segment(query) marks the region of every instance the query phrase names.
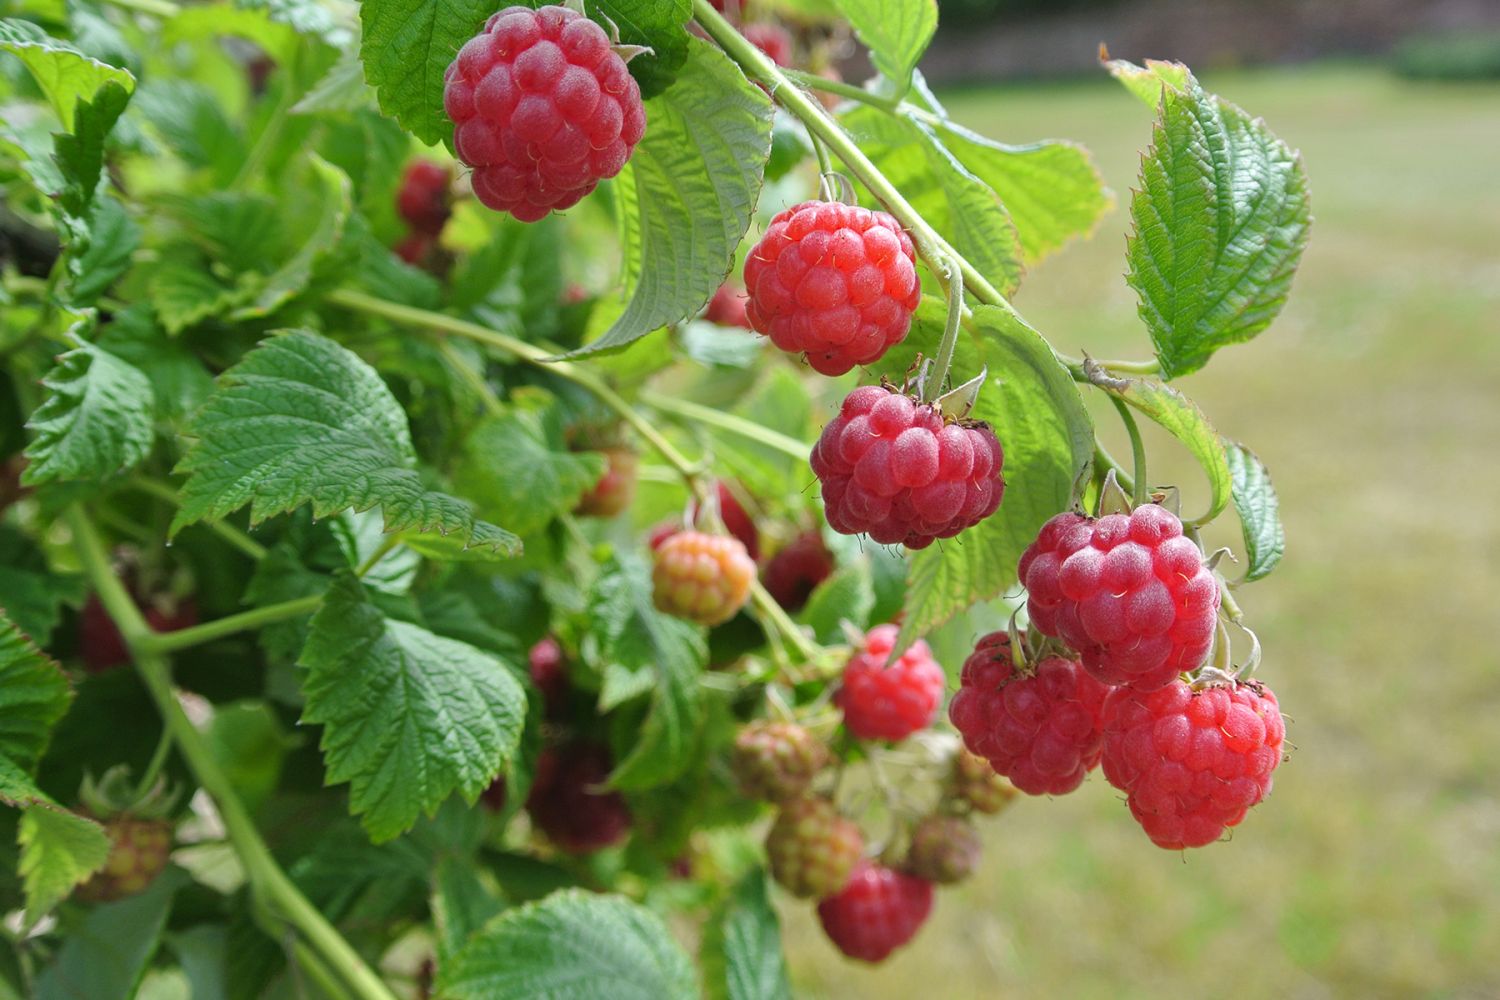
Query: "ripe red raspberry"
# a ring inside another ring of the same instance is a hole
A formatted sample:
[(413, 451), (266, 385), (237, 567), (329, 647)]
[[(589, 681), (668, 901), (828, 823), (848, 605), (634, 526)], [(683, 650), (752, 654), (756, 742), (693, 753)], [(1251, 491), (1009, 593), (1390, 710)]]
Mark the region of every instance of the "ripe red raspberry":
[(751, 329), (747, 314), (748, 304), (746, 294), (727, 283), (719, 288), (709, 302), (703, 317), (709, 322), (724, 326)]
[(461, 160), (474, 169), (472, 186), (481, 203), (527, 222), (538, 221), (551, 211), (569, 208), (594, 189), (599, 181), (619, 174), (645, 130), (646, 119), (639, 88), (600, 26), (569, 9), (554, 5), (533, 9), (510, 6), (489, 18), (483, 31), (465, 44), (445, 74), (444, 108), (455, 125), (455, 147)]
[(1019, 793), (1011, 783), (997, 773), (986, 759), (961, 748), (955, 755), (949, 790), (952, 800), (968, 804), (975, 811), (986, 814), (998, 813), (1011, 803)]
[(750, 295), (748, 317), (754, 329), (770, 337), (778, 348), (791, 353), (806, 353), (809, 365), (824, 375), (838, 375), (875, 361), (906, 336), (921, 294), (912, 242), (896, 220), (886, 213), (837, 203), (813, 201), (794, 206), (777, 215), (746, 261), (743, 278)]
[(104, 867), (75, 889), (73, 895), (75, 899), (87, 902), (110, 902), (142, 892), (160, 875), (168, 864), (173, 838), (173, 826), (169, 821), (161, 819), (143, 819), (121, 814), (104, 822), (105, 831), (111, 842), (111, 850)]
[(616, 516), (628, 508), (634, 498), (637, 480), (638, 454), (629, 448), (605, 448), (602, 453), (607, 463), (605, 472), (590, 491), (583, 496), (574, 511), (579, 515), (607, 518)]
[(777, 66), (786, 67), (792, 65), (792, 39), (789, 33), (779, 25), (767, 22), (757, 22), (744, 26), (742, 32), (743, 36), (769, 57)]
[(543, 696), (544, 712), (547, 718), (556, 718), (565, 711), (570, 691), (570, 684), (567, 666), (561, 646), (554, 637), (547, 636), (530, 648), (528, 656), (530, 677)]
[(828, 763), (828, 750), (808, 730), (794, 723), (775, 721), (757, 721), (746, 726), (737, 734), (731, 760), (731, 767), (745, 792), (751, 796), (773, 802), (781, 802), (805, 795), (812, 780)]
[(1117, 687), (1105, 703), (1103, 770), (1110, 783), (1127, 794), (1130, 811), (1156, 845), (1171, 850), (1208, 845), (1243, 820), (1248, 810), (1271, 793), (1273, 772), (1281, 761), (1285, 727), (1274, 693), (1257, 681), (1215, 683), (1197, 691), (1179, 679), (1148, 693)]
[(784, 804), (767, 837), (766, 845), (772, 877), (795, 896), (803, 898), (820, 898), (836, 892), (843, 887), (863, 854), (863, 839), (857, 824), (839, 814), (830, 801), (819, 798), (802, 798)]
[(1084, 668), (1101, 682), (1147, 691), (1167, 685), (1180, 673), (1199, 668), (1212, 645), (1220, 599), (1218, 586), (1197, 545), (1183, 534), (1180, 519), (1159, 505), (1147, 503), (1130, 514), (1112, 514), (1096, 520), (1066, 511), (1049, 520), (1019, 561), (1019, 578), (1028, 590), (1028, 610), (1032, 626), (1047, 635), (1059, 637), (1080, 654)]
[(941, 884), (951, 884), (968, 878), (977, 867), (981, 852), (981, 841), (972, 824), (958, 816), (934, 814), (924, 818), (913, 828), (905, 866), (908, 872), (928, 881)]
[(414, 267), (426, 267), (432, 260), (437, 248), (436, 240), (430, 235), (414, 231), (402, 238), (394, 248), (396, 254), (404, 262)]
[[(122, 635), (96, 594), (90, 594), (80, 612), (78, 630), (79, 654), (88, 673), (99, 674), (129, 662), (130, 656)], [(178, 600), (166, 595), (143, 600), (128, 579), (127, 584), (148, 625), (156, 632), (172, 632), (198, 625), (199, 618), (196, 601), (190, 596)]]
[[(759, 558), (759, 545), (758, 530), (754, 521), (725, 481), (720, 480), (715, 486), (720, 515), (728, 532), (742, 543), (752, 560)], [(698, 508), (696, 502), (692, 507), (692, 516), (697, 517)]]
[(887, 624), (872, 628), (865, 637), (863, 648), (856, 650), (844, 669), (841, 684), (833, 699), (843, 710), (845, 727), (859, 739), (898, 741), (930, 725), (937, 715), (946, 685), (945, 674), (924, 641), (917, 641), (887, 668), (886, 662), (899, 634), (898, 626)]
[(798, 536), (777, 552), (766, 565), (763, 574), (763, 582), (771, 596), (784, 608), (790, 611), (799, 610), (805, 605), (812, 591), (832, 574), (835, 560), (824, 543), (820, 532), (810, 531)]
[(533, 822), (553, 843), (566, 852), (577, 854), (590, 853), (618, 843), (626, 837), (632, 823), (631, 812), (620, 794), (603, 787), (612, 769), (612, 762), (608, 749), (602, 745), (582, 743), (563, 747), (544, 749), (538, 758), (535, 775), (525, 806)]
[(755, 564), (739, 541), (731, 537), (683, 530), (669, 537), (656, 549), (653, 582), (655, 604), (661, 611), (707, 625), (717, 625), (729, 620), (745, 605), (756, 573)]
[(1021, 791), (1034, 795), (1059, 795), (1075, 790), (1099, 761), (1102, 748), (1102, 707), (1109, 688), (1084, 672), (1079, 662), (1059, 656), (1046, 657), (1026, 671), (1016, 671), (1008, 634), (997, 631), (981, 638), (963, 666), (960, 689), (949, 705), (949, 716), (970, 751), (987, 758), (996, 772), (1008, 778)]
[(811, 467), (821, 483), (827, 521), (840, 534), (868, 533), (876, 542), (922, 549), (938, 538), (950, 538), (996, 512), (1004, 493), (1003, 451), (992, 430), (984, 423), (946, 423), (938, 409), (881, 386), (865, 386), (851, 392), (842, 403), (840, 414), (825, 427), (811, 454)]
[(417, 159), (410, 164), (403, 175), (397, 194), (397, 212), (415, 233), (435, 236), (440, 233), (451, 213), (449, 202), (450, 171), (446, 166), (427, 159)]
[(887, 868), (871, 862), (862, 862), (839, 893), (822, 900), (816, 909), (826, 934), (844, 955), (872, 963), (880, 962), (912, 939), (930, 914), (933, 898), (932, 883), (912, 875)]

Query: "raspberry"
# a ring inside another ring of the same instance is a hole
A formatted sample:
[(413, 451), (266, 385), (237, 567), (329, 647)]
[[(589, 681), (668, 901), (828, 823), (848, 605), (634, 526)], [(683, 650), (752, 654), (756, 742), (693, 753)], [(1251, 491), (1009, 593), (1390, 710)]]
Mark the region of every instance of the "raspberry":
[(626, 837), (632, 823), (631, 813), (620, 793), (602, 787), (613, 767), (608, 749), (599, 744), (581, 743), (565, 747), (544, 749), (538, 758), (535, 775), (526, 803), (526, 808), (533, 822), (553, 843), (566, 852), (577, 854), (590, 853), (618, 843)]
[(397, 212), (416, 234), (435, 236), (440, 233), (450, 215), (449, 198), (450, 173), (446, 167), (431, 160), (417, 159), (404, 172), (397, 194)]
[(950, 792), (953, 799), (967, 804), (975, 811), (986, 814), (997, 814), (1015, 799), (1019, 792), (1012, 784), (997, 773), (987, 760), (964, 749), (960, 749), (954, 756), (953, 769), (950, 779)]
[(805, 794), (812, 779), (828, 762), (828, 750), (805, 728), (790, 722), (762, 721), (749, 724), (737, 734), (732, 755), (731, 766), (745, 793), (774, 803), (796, 798)]
[(656, 550), (653, 583), (655, 605), (662, 611), (706, 625), (717, 625), (729, 620), (746, 604), (757, 569), (742, 543), (731, 537), (684, 530), (669, 537)]
[(556, 718), (565, 711), (570, 691), (570, 685), (567, 667), (561, 647), (555, 638), (547, 636), (530, 648), (528, 656), (530, 677), (543, 696), (544, 712), (547, 718)]
[(877, 360), (892, 346), (905, 338), (921, 294), (912, 242), (896, 220), (886, 213), (837, 203), (813, 201), (794, 206), (776, 216), (745, 262), (744, 277), (750, 296), (748, 315), (752, 327), (785, 351), (806, 354), (809, 364), (823, 375), (839, 375)]
[(923, 549), (935, 539), (952, 537), (994, 513), (1004, 496), (1003, 451), (993, 432), (984, 423), (945, 423), (939, 409), (878, 385), (856, 388), (843, 401), (839, 415), (825, 427), (811, 454), (811, 467), (820, 480), (828, 524), (842, 534), (868, 533), (879, 544), (903, 544), (912, 549)]
[(943, 884), (958, 882), (968, 878), (977, 867), (981, 851), (981, 845), (978, 834), (969, 822), (957, 816), (934, 814), (924, 818), (913, 829), (905, 867), (910, 873), (928, 881)]
[[(79, 614), (79, 654), (85, 670), (92, 674), (102, 673), (129, 662), (130, 656), (122, 635), (96, 594), (90, 594)], [(198, 625), (199, 619), (196, 601), (190, 596), (177, 600), (164, 595), (144, 601), (127, 579), (132, 596), (143, 611), (144, 618), (153, 631), (162, 633), (176, 631)]]
[(898, 626), (887, 624), (872, 628), (865, 637), (863, 648), (856, 650), (844, 669), (841, 685), (833, 699), (843, 710), (845, 727), (859, 739), (900, 740), (930, 725), (938, 712), (946, 685), (945, 675), (924, 641), (917, 641), (887, 668), (886, 662), (899, 634)]
[(478, 199), (493, 210), (508, 212), (525, 223), (539, 220), (553, 210), (567, 209), (592, 191), (600, 180), (618, 175), (645, 130), (646, 118), (638, 86), (601, 27), (568, 8), (552, 5), (533, 10), (519, 6), (506, 7), (488, 20), (483, 31), (465, 44), (445, 74), (444, 106), (455, 127), (454, 145), (462, 162), (474, 168), (472, 186)]
[(726, 283), (719, 288), (709, 302), (704, 317), (707, 321), (722, 326), (751, 329), (747, 314), (748, 303), (744, 293)]
[(1179, 673), (1200, 667), (1212, 643), (1220, 600), (1218, 586), (1197, 545), (1183, 534), (1180, 519), (1159, 505), (1146, 504), (1129, 514), (1112, 514), (1096, 520), (1065, 511), (1049, 520), (1019, 561), (1019, 578), (1028, 590), (1028, 610), (1032, 626), (1047, 635), (1059, 637), (1079, 653), (1085, 670), (1102, 682), (1147, 691), (1169, 684)]
[(424, 233), (414, 232), (404, 237), (394, 248), (396, 254), (404, 262), (414, 267), (425, 267), (431, 260), (436, 250), (436, 242), (432, 236)]
[(1004, 631), (983, 636), (963, 666), (960, 689), (949, 705), (949, 717), (970, 751), (987, 758), (996, 772), (1008, 778), (1021, 791), (1034, 795), (1059, 795), (1075, 790), (1099, 762), (1102, 745), (1101, 710), (1109, 689), (1082, 670), (1080, 663), (1060, 656), (1047, 657), (1025, 672), (1015, 670), (1009, 637)]
[(742, 32), (744, 37), (769, 57), (779, 68), (792, 65), (792, 38), (784, 28), (772, 23), (759, 22), (745, 25)]
[(682, 531), (680, 523), (675, 520), (667, 520), (659, 523), (650, 529), (648, 536), (648, 544), (652, 551), (657, 551), (669, 539)]
[[(752, 560), (759, 558), (759, 545), (758, 530), (754, 521), (737, 498), (735, 494), (724, 481), (717, 481), (716, 492), (721, 517), (728, 532), (742, 543)], [(698, 508), (695, 503), (692, 508), (693, 516), (696, 517)]]
[(843, 886), (863, 854), (863, 838), (856, 823), (840, 815), (829, 800), (818, 798), (802, 798), (784, 804), (767, 837), (766, 845), (772, 877), (791, 893), (801, 898), (820, 898), (836, 892)]
[(607, 463), (605, 472), (590, 491), (584, 495), (575, 509), (575, 514), (607, 518), (616, 516), (628, 508), (634, 498), (637, 478), (638, 454), (629, 448), (607, 448), (602, 451)]
[(173, 827), (169, 821), (158, 819), (143, 819), (122, 814), (104, 822), (105, 830), (112, 844), (106, 865), (74, 890), (74, 898), (86, 902), (110, 902), (142, 892), (160, 875), (167, 865), (173, 841)]
[(504, 810), (508, 797), (508, 782), (506, 777), (503, 773), (500, 777), (496, 778), (486, 790), (481, 793), (480, 801), (483, 806), (493, 812), (499, 812)]
[(862, 862), (837, 894), (822, 900), (817, 907), (819, 918), (826, 933), (841, 952), (850, 957), (873, 963), (882, 961), (896, 949), (910, 941), (930, 914), (933, 898), (933, 884), (923, 879), (869, 862)]
[(1105, 705), (1103, 772), (1111, 784), (1127, 794), (1128, 808), (1155, 844), (1169, 850), (1203, 846), (1220, 839), (1225, 829), (1241, 823), (1248, 810), (1271, 793), (1273, 772), (1281, 761), (1285, 727), (1274, 693), (1256, 681), (1214, 684), (1197, 691), (1179, 679), (1149, 693), (1119, 687), (1110, 693)]
[(815, 587), (831, 575), (834, 568), (834, 559), (817, 531), (809, 531), (798, 536), (777, 552), (765, 566), (763, 581), (768, 591), (777, 602), (788, 611), (796, 611), (804, 606)]

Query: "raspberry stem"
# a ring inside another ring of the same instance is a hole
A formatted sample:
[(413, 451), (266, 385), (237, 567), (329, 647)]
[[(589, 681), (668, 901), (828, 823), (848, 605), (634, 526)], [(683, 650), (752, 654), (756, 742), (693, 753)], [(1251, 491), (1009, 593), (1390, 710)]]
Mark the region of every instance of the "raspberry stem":
[(735, 415), (644, 389), (638, 396), (640, 402), (654, 409), (699, 423), (717, 427), (777, 450), (800, 461), (807, 460), (811, 445)]
[(942, 276), (947, 291), (948, 305), (944, 331), (939, 347), (931, 379), (922, 384), (922, 401), (927, 404), (942, 394), (948, 377), (965, 308), (963, 298), (964, 286), (961, 269), (954, 255), (944, 261)]
[(1133, 467), (1133, 482), (1129, 488), (1135, 505), (1139, 506), (1147, 501), (1147, 460), (1144, 444), (1136, 420), (1125, 403), (1117, 395), (1109, 394), (1109, 398), (1117, 411), (1129, 437), (1132, 451)]

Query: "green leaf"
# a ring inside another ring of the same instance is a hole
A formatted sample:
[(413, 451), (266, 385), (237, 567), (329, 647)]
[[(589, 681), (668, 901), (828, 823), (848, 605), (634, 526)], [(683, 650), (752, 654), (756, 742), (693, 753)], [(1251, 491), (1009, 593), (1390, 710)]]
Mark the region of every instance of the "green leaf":
[(792, 995), (783, 951), (779, 918), (770, 901), (766, 876), (757, 869), (735, 889), (716, 930), (717, 941), (723, 950), (725, 980), (722, 995), (728, 1000), (791, 1000)]
[(204, 319), (222, 314), (252, 296), (264, 279), (258, 274), (241, 274), (236, 276), (232, 284), (227, 284), (212, 272), (209, 259), (188, 246), (178, 245), (165, 250), (152, 268), (148, 279), (149, 297), (161, 322), (169, 333), (176, 334)]
[(1160, 107), (1163, 87), (1181, 90), (1188, 86), (1191, 76), (1186, 66), (1178, 62), (1147, 59), (1143, 68), (1124, 60), (1107, 60), (1102, 64), (1129, 91), (1154, 110)]
[(101, 193), (96, 198), (87, 236), (87, 245), (80, 254), (78, 244), (71, 245), (68, 265), (70, 277), (70, 301), (75, 306), (90, 306), (130, 268), (133, 254), (141, 245), (141, 230), (117, 199)]
[(78, 346), (60, 357), (42, 384), (50, 393), (27, 423), (36, 436), (26, 451), (29, 463), (22, 480), (30, 486), (65, 480), (99, 481), (131, 470), (148, 456), (154, 439), (152, 419), (153, 392), (149, 381), (139, 370), (102, 348), (78, 338), (78, 325), (72, 334)]
[(1140, 378), (1117, 381), (1102, 387), (1138, 410), (1178, 439), (1200, 464), (1207, 476), (1210, 490), (1209, 506), (1206, 512), (1188, 523), (1199, 525), (1209, 522), (1223, 510), (1231, 499), (1232, 483), (1225, 445), (1198, 406), (1181, 392), (1156, 379)]
[(1279, 515), (1279, 503), (1268, 470), (1255, 454), (1243, 445), (1225, 439), (1226, 455), (1232, 480), (1231, 494), (1241, 522), (1248, 563), (1243, 582), (1252, 582), (1269, 574), (1281, 560), (1285, 546), (1284, 530)]
[(406, 622), (389, 619), (371, 603), (358, 581), (348, 574), (339, 576), (314, 620), (299, 664), (306, 669), (304, 723), (324, 725), (321, 741), (329, 784), (350, 782), (350, 807), (376, 842), (388, 840), (411, 828), (421, 813), (431, 816), (455, 789), (472, 804), (502, 770), (517, 746), (525, 712), (525, 693), (506, 665), (492, 655)]
[[(153, 77), (143, 83), (135, 99), (134, 110), (140, 114), (165, 144), (190, 167), (210, 169), (213, 180), (226, 187), (233, 179), (248, 152), (244, 138), (228, 119), (215, 91), (204, 85), (187, 79), (167, 77)], [(222, 15), (229, 12), (222, 5), (215, 7), (215, 13)]]
[(771, 139), (772, 106), (765, 94), (748, 82), (728, 58), (707, 43), (692, 38), (687, 59), (675, 87), (645, 103), (649, 127), (614, 186), (626, 232), (626, 282), (631, 297), (624, 311), (604, 335), (573, 354), (584, 355), (621, 348), (657, 329), (695, 315), (719, 287), (733, 265), (760, 192)]
[(929, 128), (869, 106), (857, 106), (840, 116), (861, 147), (888, 179), (906, 194), (919, 213), (1005, 295), (1018, 287), (1023, 269), (1021, 244), (1017, 230), (996, 192), (955, 157)]
[(944, 122), (940, 130), (943, 142), (962, 165), (996, 192), (1017, 228), (1026, 264), (1033, 264), (1057, 250), (1074, 237), (1091, 233), (1101, 218), (1113, 207), (1113, 199), (1087, 150), (1074, 143), (1052, 140), (1017, 146), (1000, 144), (955, 124)]
[(1266, 128), (1237, 107), (1205, 93), (1190, 76), (1183, 87), (1164, 87), (1152, 147), (1142, 161), (1140, 187), (1130, 203), (1134, 233), (1127, 239), (1128, 280), (1139, 296), (1139, 313), (1150, 333), (1166, 379), (1200, 369), (1219, 347), (1249, 340), (1270, 324), (1283, 307), (1308, 237), (1310, 218), (1308, 187), (1300, 158)]
[(87, 591), (82, 576), (53, 572), (41, 550), (25, 536), (8, 525), (0, 524), (0, 607), (19, 630), (40, 644), (47, 644), (61, 616), (61, 607), (66, 604), (76, 606), (82, 603)]
[(643, 97), (650, 98), (666, 90), (674, 81), (688, 58), (689, 36), (685, 26), (692, 16), (691, 0), (586, 0), (585, 9), (595, 21), (605, 16), (618, 28), (621, 44), (645, 46), (653, 50), (629, 60), (629, 68), (641, 88)]
[(350, 181), (343, 171), (317, 156), (311, 156), (310, 163), (311, 183), (299, 184), (295, 190), (299, 214), (316, 213), (312, 231), (298, 251), (270, 276), (252, 300), (230, 315), (237, 320), (255, 319), (269, 315), (305, 289), (323, 265), (334, 257), (339, 248), (352, 207)]
[(360, 5), (360, 19), (363, 30), (360, 51), (367, 81), (376, 89), (381, 110), (396, 119), (422, 142), (429, 145), (452, 140), (453, 127), (443, 111), (444, 74), (462, 46), (482, 29), (486, 19), (497, 10), (494, 0), (365, 0)]
[[(972, 416), (990, 423), (1003, 447), (1006, 488), (998, 513), (953, 539), (920, 551), (910, 559), (902, 642), (922, 635), (979, 601), (994, 598), (1015, 584), (1017, 560), (1045, 522), (1068, 505), (1074, 484), (1091, 462), (1094, 438), (1092, 423), (1069, 373), (1043, 339), (1006, 309), (980, 305), (973, 314), (980, 341), (962, 340), (954, 363), (955, 381), (972, 376), (987, 364), (990, 378), (980, 391)], [(940, 334), (942, 309), (932, 300), (925, 300), (910, 349), (930, 352)]]
[(930, 41), (938, 23), (938, 6), (936, 0), (836, 0), (838, 6), (860, 39), (870, 50), (871, 59), (877, 70), (893, 84), (898, 97), (909, 88), (912, 73)]
[(679, 776), (693, 764), (704, 713), (699, 681), (708, 656), (701, 628), (658, 611), (653, 604), (650, 574), (643, 560), (618, 557), (607, 565), (596, 583), (588, 613), (592, 634), (598, 645), (594, 658), (601, 670), (653, 671), (656, 679), (648, 714), (633, 751), (620, 762), (611, 778), (611, 785), (624, 789), (643, 789), (663, 784)]
[(25, 808), (19, 825), (18, 840), (21, 849), (19, 872), (23, 881), (28, 915), (34, 919), (48, 912), (71, 893), (74, 887), (104, 866), (111, 852), (112, 842), (102, 826), (94, 821), (47, 802), (40, 802)]
[(459, 951), (477, 930), (504, 909), (504, 904), (482, 881), (473, 860), (447, 855), (439, 861), (433, 875), (433, 885), (430, 907), (438, 936), (440, 963)]
[(860, 561), (841, 568), (814, 589), (798, 618), (799, 622), (812, 626), (817, 642), (828, 645), (838, 645), (845, 641), (841, 623), (846, 620), (858, 628), (864, 628), (870, 621), (869, 616), (875, 605), (875, 596), (869, 565)]
[(103, 83), (91, 99), (78, 98), (72, 131), (54, 136), (55, 160), (67, 184), (59, 194), (59, 202), (64, 211), (79, 217), (85, 216), (90, 209), (103, 167), (105, 139), (130, 99), (130, 89), (112, 80)]
[(189, 434), (197, 439), (178, 466), (188, 477), (172, 532), (204, 518), (220, 519), (249, 503), (252, 524), (310, 503), (315, 517), (322, 518), (346, 509), (365, 510), (381, 505), (387, 532), (411, 529), (459, 534), (469, 544), (514, 554), (520, 543), (510, 532), (476, 519), (469, 505), (451, 496), (426, 490), (416, 470), (415, 455), (404, 412), (376, 372), (352, 352), (309, 331), (293, 331), (267, 339), (219, 378), (214, 393), (192, 421)]
[(486, 419), (473, 429), (464, 449), (468, 458), (458, 483), (480, 502), (481, 508), (523, 536), (538, 532), (557, 516), (571, 511), (604, 473), (606, 463), (601, 453), (570, 453), (564, 440), (563, 412), (551, 396), (536, 390), (514, 394), (513, 405), (503, 413)]
[(269, 269), (276, 258), (276, 249), (284, 240), (283, 225), (275, 200), (265, 195), (234, 191), (216, 191), (202, 196), (168, 200), (164, 205), (167, 213), (182, 223), (189, 240), (218, 266), (232, 273)]
[(183, 419), (198, 408), (213, 389), (213, 380), (204, 364), (182, 340), (170, 338), (153, 323), (150, 306), (139, 302), (118, 313), (97, 339), (99, 346), (133, 366), (148, 378), (154, 393), (156, 415), (162, 420), (173, 422)]
[(453, 1000), (493, 1000), (498, 997), (530, 997), (549, 1000), (688, 1000), (699, 995), (690, 961), (657, 915), (622, 897), (568, 889), (495, 918), (439, 972), (438, 994)]
[(28, 69), (51, 104), (67, 132), (74, 132), (75, 115), (80, 101), (91, 102), (101, 87), (113, 83), (128, 93), (134, 89), (135, 79), (128, 71), (114, 67), (82, 54), (65, 42), (50, 37), (28, 21), (0, 20), (0, 50), (14, 53)]
[(135, 996), (136, 988), (158, 944), (176, 891), (186, 882), (185, 874), (171, 867), (139, 895), (92, 909), (81, 925), (71, 931), (54, 959), (37, 980), (34, 1000), (91, 1000)]

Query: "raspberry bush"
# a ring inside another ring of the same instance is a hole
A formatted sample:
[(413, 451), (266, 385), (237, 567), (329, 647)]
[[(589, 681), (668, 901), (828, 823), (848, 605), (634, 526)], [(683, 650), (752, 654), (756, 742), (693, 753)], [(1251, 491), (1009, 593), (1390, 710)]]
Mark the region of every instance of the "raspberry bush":
[[(814, 909), (834, 949), (872, 963), (914, 940), (940, 892), (988, 863), (981, 849), (1020, 794), (1112, 795), (1104, 780), (1078, 786), (1097, 762), (1151, 842), (1175, 850), (1221, 842), (1269, 792), (1287, 737), (1239, 591), (1275, 568), (1284, 544), (1268, 473), (1248, 448), (1220, 436), (1174, 382), (1267, 327), (1284, 304), (1308, 231), (1308, 187), (1299, 159), (1261, 122), (1204, 90), (1180, 63), (1105, 64), (1157, 116), (1131, 202), (1125, 266), (1152, 356), (1105, 362), (1064, 354), (1011, 303), (1026, 269), (1099, 225), (1113, 203), (1081, 146), (1024, 135), (992, 140), (954, 123), (915, 72), (937, 17), (934, 0), (797, 5), (673, 0), (573, 0), (565, 5), (243, 4), (21, 3), (0, 31), (0, 745), (0, 812), (8, 826), (0, 995), (71, 996), (81, 969), (99, 997), (205, 976), (247, 1000), (320, 992), (363, 999), (611, 994), (625, 980), (649, 997), (790, 993), (773, 901)], [(1140, 418), (1161, 426), (1200, 465), (1205, 485), (1151, 479)], [(1244, 531), (1237, 566), (1203, 544), (1232, 507)], [(882, 79), (844, 84), (837, 61), (853, 33)]]

